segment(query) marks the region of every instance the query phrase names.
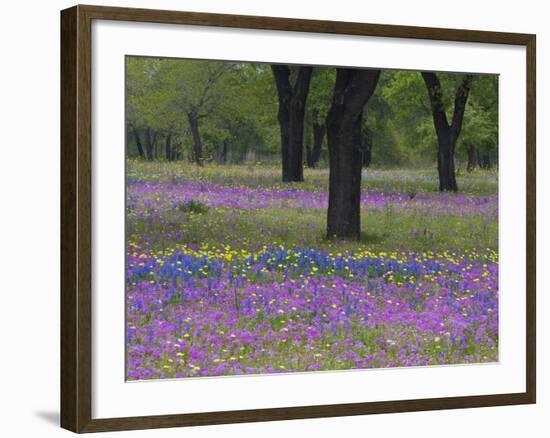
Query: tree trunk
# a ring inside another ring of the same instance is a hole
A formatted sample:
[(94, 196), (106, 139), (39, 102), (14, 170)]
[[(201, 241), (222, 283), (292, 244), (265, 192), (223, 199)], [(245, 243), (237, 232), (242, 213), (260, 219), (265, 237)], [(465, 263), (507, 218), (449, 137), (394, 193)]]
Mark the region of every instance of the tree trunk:
[(145, 156), (142, 144), (140, 135), (138, 130), (136, 127), (132, 126), (132, 131), (139, 155), (142, 159)]
[(306, 159), (308, 167), (312, 168), (316, 167), (321, 155), (322, 147), (323, 142), (326, 130), (326, 127), (324, 123), (322, 124), (315, 122), (313, 124), (313, 145), (310, 149), (309, 146), (306, 151)]
[(282, 181), (287, 182), (298, 182), (303, 181), (303, 138), (305, 109), (313, 67), (298, 67), (297, 75), (294, 86), (290, 83), (291, 68), (286, 65), (271, 65), (278, 93), (279, 107), (278, 117), (280, 126), (282, 167)]
[(165, 141), (165, 157), (167, 161), (172, 161), (173, 154), (172, 149), (172, 131), (168, 131)]
[(156, 138), (156, 133), (152, 132), (151, 128), (148, 127), (146, 130), (146, 159), (149, 160), (153, 160), (154, 158), (154, 150)]
[(329, 204), (327, 220), (327, 238), (334, 238), (358, 240), (360, 236), (360, 196), (361, 186), (362, 152), (360, 147), (361, 141), (361, 131), (360, 126), (362, 119), (362, 114), (357, 116), (347, 124), (342, 122), (342, 115), (332, 112), (332, 120), (328, 123), (327, 135), (329, 146), (329, 160), (330, 164), (329, 183)]
[(372, 132), (366, 125), (362, 132), (362, 144), (363, 156), (362, 163), (363, 167), (369, 167), (371, 163), (372, 157)]
[(448, 138), (439, 140), (438, 155), (438, 164), (439, 186), (440, 191), (456, 191), (458, 190), (456, 181), (454, 159), (454, 153), (455, 143), (450, 136)]
[(192, 113), (188, 113), (188, 120), (192, 134), (194, 146), (194, 152), (193, 156), (194, 160), (197, 165), (201, 166), (203, 165), (202, 160), (202, 143), (201, 141), (197, 117)]
[(153, 152), (152, 157), (153, 159), (157, 159), (159, 155), (158, 152), (158, 141), (157, 141), (159, 136), (158, 133), (158, 131), (154, 130), (153, 129), (152, 146), (152, 150)]
[(279, 92), (279, 104), (278, 117), (280, 128), (281, 149), (282, 171), (282, 179), (284, 182), (291, 181), (290, 158), (290, 153), (289, 149), (290, 145), (290, 105), (288, 101), (290, 99), (290, 95)]
[(482, 155), (482, 159), (481, 166), (483, 169), (490, 169), (492, 165), (491, 162), (490, 154), (486, 153)]
[(468, 161), (467, 166), (467, 172), (471, 172), (475, 169), (476, 165), (476, 149), (474, 145), (473, 144), (469, 144), (466, 146), (467, 152)]
[[(298, 182), (303, 181), (303, 140), (304, 124), (305, 106), (309, 85), (309, 77), (311, 74), (310, 72), (307, 81), (307, 85), (299, 82), (304, 80), (298, 77), (290, 107), (290, 115), (289, 138), (290, 142), (288, 147), (289, 155), (288, 153), (289, 162), (287, 167), (290, 171), (287, 180)], [(306, 88), (305, 91), (299, 91), (298, 88)]]
[(438, 161), (439, 187), (439, 191), (458, 191), (456, 181), (454, 159), (454, 155), (456, 143), (461, 131), (465, 108), (473, 77), (470, 75), (464, 75), (462, 82), (456, 90), (453, 115), (451, 124), (448, 123), (443, 101), (443, 94), (441, 84), (436, 74), (431, 72), (422, 72), (422, 76), (427, 88), (430, 101), (434, 125), (438, 142), (438, 151), (437, 155)]
[(174, 161), (178, 159), (178, 155), (177, 148), (179, 143), (178, 142), (174, 142), (172, 137), (171, 142), (171, 154), (170, 161)]
[(329, 203), (327, 215), (327, 238), (359, 240), (360, 236), (360, 207), (362, 156), (362, 148), (361, 131), (363, 119), (363, 112), (376, 87), (380, 74), (380, 70), (337, 69), (337, 75), (332, 103), (326, 121), (330, 171), (329, 176)]
[(224, 139), (222, 147), (222, 162), (223, 164), (227, 164), (228, 150), (228, 143), (227, 139)]

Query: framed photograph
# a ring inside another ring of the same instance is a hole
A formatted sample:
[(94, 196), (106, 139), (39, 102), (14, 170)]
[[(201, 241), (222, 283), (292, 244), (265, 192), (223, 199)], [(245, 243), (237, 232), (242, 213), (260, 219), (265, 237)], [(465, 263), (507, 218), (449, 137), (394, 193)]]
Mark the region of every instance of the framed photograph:
[(76, 433), (535, 403), (535, 35), (404, 26), (86, 6), (76, 6), (61, 12), (61, 426)]

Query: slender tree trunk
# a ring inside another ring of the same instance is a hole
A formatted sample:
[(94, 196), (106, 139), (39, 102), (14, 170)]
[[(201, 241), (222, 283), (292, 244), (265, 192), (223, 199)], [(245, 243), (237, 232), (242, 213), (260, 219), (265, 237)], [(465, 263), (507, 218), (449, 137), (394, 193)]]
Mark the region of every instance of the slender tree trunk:
[(474, 145), (469, 143), (466, 147), (467, 151), (467, 159), (468, 157), (467, 170), (468, 172), (472, 172), (475, 169), (476, 165), (476, 149)]
[(380, 74), (380, 70), (338, 69), (334, 91), (332, 104), (327, 116), (326, 125), (329, 155), (330, 172), (329, 177), (329, 203), (327, 215), (327, 238), (359, 240), (360, 236), (360, 207), (362, 156), (362, 147), (361, 130), (363, 118), (363, 112), (376, 87)]
[(178, 148), (180, 145), (179, 141), (172, 145), (172, 161), (175, 161), (180, 159), (180, 154), (178, 150)]
[(372, 160), (372, 152), (370, 148), (371, 147), (367, 147), (363, 149), (363, 159), (362, 163), (363, 167), (367, 168), (371, 166), (370, 165)]
[(139, 155), (142, 159), (145, 156), (142, 144), (140, 135), (138, 129), (134, 126), (132, 126), (132, 131)]
[(290, 161), (290, 102), (289, 104), (290, 94), (284, 94), (279, 91), (279, 104), (278, 117), (280, 128), (281, 149), (282, 171), (282, 180), (285, 182), (292, 181)]
[(368, 127), (364, 127), (362, 133), (362, 140), (363, 158), (362, 163), (363, 167), (369, 167), (371, 163), (372, 157), (372, 132)]
[(224, 139), (222, 147), (222, 162), (223, 164), (227, 164), (228, 148), (228, 143), (227, 139)]
[[(305, 94), (301, 93), (295, 92), (291, 101), (290, 109), (289, 134), (288, 158), (289, 160), (288, 166), (289, 174), (287, 180), (298, 182), (303, 181), (303, 143), (304, 121), (305, 107), (307, 92), (305, 90)], [(297, 83), (295, 87), (303, 87), (306, 85)], [(309, 78), (307, 86), (309, 88)]]
[(153, 160), (154, 158), (154, 150), (156, 138), (156, 136), (152, 131), (152, 129), (148, 127), (146, 130), (146, 159), (149, 160)]
[(188, 113), (188, 120), (192, 134), (194, 146), (194, 153), (193, 157), (196, 164), (200, 166), (204, 165), (202, 164), (202, 144), (200, 136), (198, 121), (197, 117), (192, 113)]
[(310, 149), (309, 146), (306, 151), (306, 159), (308, 167), (312, 168), (316, 167), (321, 155), (322, 147), (323, 142), (326, 130), (326, 127), (324, 123), (322, 124), (315, 122), (313, 124), (313, 145)]
[(280, 126), (282, 166), (282, 181), (287, 182), (296, 182), (303, 181), (303, 144), (304, 118), (306, 102), (309, 91), (309, 87), (313, 67), (299, 67), (294, 86), (290, 82), (291, 70), (288, 65), (271, 65), (278, 93), (279, 105), (278, 117)]
[(289, 154), (288, 153), (289, 162), (287, 167), (289, 171), (287, 179), (288, 181), (303, 182), (303, 138), (304, 118), (305, 102), (297, 102), (294, 98), (291, 106), (290, 129), (290, 143), (288, 148)]
[(482, 168), (485, 169), (490, 169), (492, 165), (491, 162), (490, 154), (485, 153), (485, 154), (482, 155)]
[(174, 137), (173, 139), (174, 134), (172, 134), (171, 144), (171, 148), (170, 153), (171, 151), (170, 161), (176, 161), (178, 158), (177, 148), (178, 144), (177, 142), (174, 142)]
[(172, 161), (173, 154), (172, 149), (172, 132), (173, 131), (169, 130), (166, 136), (165, 141), (165, 157), (167, 161)]
[(439, 191), (457, 191), (458, 189), (456, 182), (454, 158), (456, 143), (461, 131), (464, 113), (472, 79), (472, 75), (464, 75), (462, 82), (456, 90), (452, 123), (448, 123), (443, 101), (443, 94), (441, 84), (436, 74), (431, 72), (422, 72), (422, 76), (427, 88), (431, 106), (434, 125), (438, 142), (438, 157)]
[(153, 150), (152, 157), (153, 159), (157, 159), (159, 157), (158, 148), (158, 143), (159, 133), (157, 130), (153, 130), (152, 143), (152, 152)]

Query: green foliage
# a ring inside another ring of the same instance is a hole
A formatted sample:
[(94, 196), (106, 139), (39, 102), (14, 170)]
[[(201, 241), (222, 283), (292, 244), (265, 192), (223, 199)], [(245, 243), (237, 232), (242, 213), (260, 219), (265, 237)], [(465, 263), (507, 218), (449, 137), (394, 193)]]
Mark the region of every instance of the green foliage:
[(474, 82), (467, 108), (465, 114), (463, 128), (459, 142), (459, 147), (458, 151), (462, 157), (468, 144), (474, 145), (480, 153), (489, 154), (495, 157), (498, 157), (498, 76), (487, 75), (485, 76), (478, 76)]
[(374, 149), (374, 161), (386, 165), (402, 165), (407, 163), (415, 165), (433, 162), (435, 158), (436, 140), (431, 118), (427, 93), (419, 72), (398, 71), (398, 72), (384, 72), (384, 81), (378, 91), (378, 106), (384, 109), (378, 116), (383, 126), (378, 135), (382, 137), (382, 144)]
[(314, 69), (311, 82), (307, 103), (307, 109), (314, 122), (322, 123), (326, 117), (332, 100), (332, 93), (334, 86), (336, 75), (335, 69), (318, 67)]
[[(130, 134), (134, 128), (145, 144), (147, 130), (154, 134), (156, 141), (154, 159), (164, 159), (163, 143), (170, 133), (176, 159), (193, 159), (193, 141), (187, 115), (194, 114), (199, 120), (199, 130), (203, 145), (202, 157), (204, 161), (215, 161), (221, 164), (252, 162), (280, 162), (280, 134), (277, 115), (278, 101), (270, 66), (266, 64), (131, 57), (127, 59), (127, 93), (128, 155), (135, 158), (138, 154), (135, 136)], [(374, 94), (369, 102), (364, 120), (364, 133), (372, 154), (372, 167), (435, 166), (437, 144), (426, 87), (419, 72), (386, 70), (382, 74)], [(457, 167), (465, 167), (467, 145), (474, 146), (478, 153), (490, 155), (494, 161), (498, 156), (498, 75), (477, 75), (473, 82), (456, 151)], [(335, 69), (331, 67), (315, 67), (306, 106), (304, 144), (311, 145), (313, 141), (313, 124), (324, 124), (331, 102), (335, 79)], [(461, 79), (462, 74), (438, 73), (447, 118), (451, 120), (455, 91)], [(323, 147), (321, 166), (326, 165), (326, 146)]]

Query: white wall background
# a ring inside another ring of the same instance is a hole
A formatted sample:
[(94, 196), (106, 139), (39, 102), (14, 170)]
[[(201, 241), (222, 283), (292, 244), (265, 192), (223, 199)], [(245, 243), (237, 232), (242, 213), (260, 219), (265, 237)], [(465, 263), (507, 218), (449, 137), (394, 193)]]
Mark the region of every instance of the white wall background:
[[(58, 429), (59, 375), (59, 111), (59, 10), (74, 5), (69, 1), (59, 0), (4, 2), (0, 22), (0, 184), (0, 431), (3, 436), (69, 436), (69, 432)], [(104, 436), (175, 437), (185, 433), (187, 437), (239, 437), (324, 436), (445, 437), (520, 436), (541, 437), (547, 434), (550, 405), (549, 385), (543, 368), (549, 364), (549, 349), (541, 348), (550, 328), (543, 318), (547, 311), (545, 293), (550, 283), (544, 272), (549, 266), (543, 251), (550, 238), (542, 224), (550, 219), (550, 212), (543, 199), (548, 183), (542, 171), (550, 158), (542, 150), (550, 128), (543, 125), (550, 93), (544, 79), (550, 77), (550, 67), (546, 58), (550, 36), (545, 2), (539, 0), (503, 1), (456, 0), (452, 2), (425, 0), (389, 0), (384, 2), (279, 0), (264, 2), (249, 0), (156, 0), (111, 0), (106, 2), (89, 1), (94, 4), (321, 19), (537, 33), (538, 118), (538, 289), (539, 403), (534, 406), (505, 407), (251, 424), (108, 434)]]

